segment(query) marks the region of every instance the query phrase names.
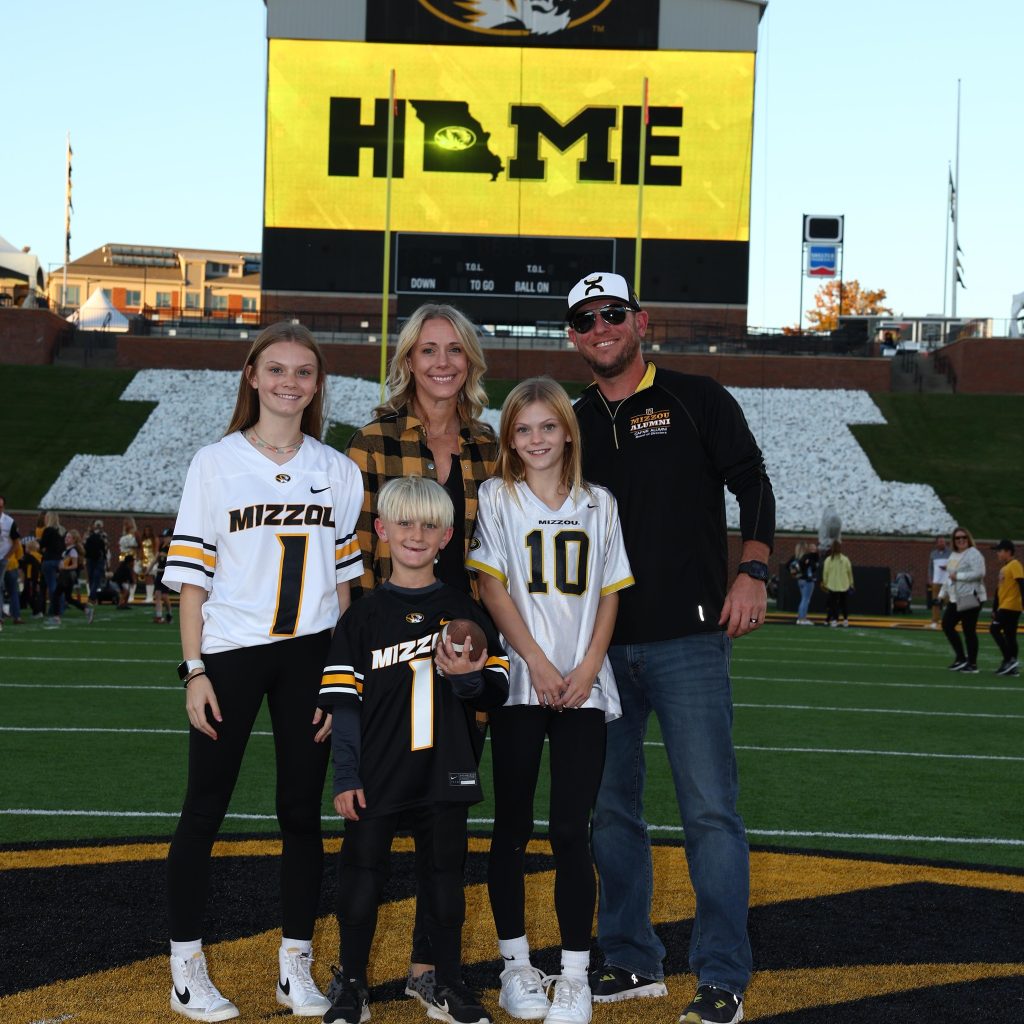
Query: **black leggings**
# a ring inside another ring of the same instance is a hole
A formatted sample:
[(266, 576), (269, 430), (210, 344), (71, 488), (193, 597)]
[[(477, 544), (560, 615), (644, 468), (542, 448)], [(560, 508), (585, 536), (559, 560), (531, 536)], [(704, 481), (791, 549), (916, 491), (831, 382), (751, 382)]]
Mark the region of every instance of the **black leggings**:
[(296, 939), (312, 939), (324, 865), (321, 832), (321, 806), (330, 742), (315, 743), (313, 738), (319, 727), (312, 724), (324, 665), (330, 641), (329, 630), (319, 634), (204, 656), (207, 672), (215, 690), (223, 721), (210, 720), (219, 736), (215, 742), (190, 726), (187, 792), (180, 819), (168, 853), (168, 904), (171, 940), (188, 941), (201, 938), (210, 870), (210, 850), (228, 807), (254, 721), (266, 694), (272, 724), (277, 768), (276, 808), (283, 841), (281, 864), (282, 933)]
[(1017, 626), (1022, 612), (1014, 610), (1004, 610), (1000, 608), (994, 613), (990, 628), (990, 633), (1000, 650), (1004, 661), (1016, 660), (1018, 656)]
[(427, 877), (418, 876), (417, 899), (430, 902), (422, 915), (429, 937), (430, 953), (438, 983), (453, 984), (461, 982), (461, 936), (465, 915), (464, 874), (467, 846), (467, 803), (437, 803), (412, 811), (346, 822), (344, 838), (338, 860), (337, 912), (340, 942), (340, 958), (345, 976), (364, 982), (377, 921), (381, 893), (388, 876), (391, 844), (400, 824), (412, 827), (418, 866), (426, 869)]
[(829, 622), (848, 618), (847, 609), (847, 591), (834, 591), (830, 590), (827, 594), (826, 601), (826, 617)]
[[(966, 661), (976, 666), (979, 644), (976, 631), (977, 623), (981, 609), (981, 605), (969, 610), (959, 611), (955, 603), (950, 602), (946, 607), (942, 619), (942, 628), (955, 654), (957, 660), (965, 660), (964, 643), (966, 643)], [(963, 635), (963, 643), (955, 628), (959, 621)]]
[(495, 820), (488, 864), (488, 890), (498, 938), (510, 939), (525, 935), (525, 852), (534, 829), (533, 803), (545, 737), (549, 738), (550, 789), (549, 836), (555, 860), (555, 909), (564, 950), (590, 950), (596, 888), (588, 828), (603, 770), (606, 733), (604, 712), (593, 707), (559, 712), (535, 706), (502, 707), (491, 713), (491, 739), (495, 802)]

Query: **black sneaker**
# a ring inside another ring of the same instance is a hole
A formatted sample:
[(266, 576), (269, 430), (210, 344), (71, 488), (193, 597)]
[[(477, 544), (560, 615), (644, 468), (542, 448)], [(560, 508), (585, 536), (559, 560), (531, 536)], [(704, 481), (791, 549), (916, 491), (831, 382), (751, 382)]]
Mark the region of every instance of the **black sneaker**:
[(958, 670), (963, 674), (978, 674), (979, 670), (976, 664), (967, 662)]
[(728, 991), (709, 985), (699, 985), (695, 996), (680, 1018), (680, 1024), (735, 1024), (743, 1020), (743, 1000)]
[(589, 981), (593, 1002), (598, 1003), (609, 1003), (638, 998), (649, 998), (667, 996), (667, 989), (663, 981), (642, 976), (611, 965), (600, 968), (595, 968), (589, 974)]
[(453, 1024), (492, 1024), (490, 1016), (475, 993), (463, 984), (445, 984), (438, 982), (435, 987), (431, 1002), (427, 1009), (428, 1017)]
[(331, 1008), (324, 1014), (322, 1020), (328, 1024), (335, 1022), (344, 1022), (344, 1024), (366, 1024), (371, 1016), (368, 1004), (368, 989), (355, 978), (345, 978), (337, 967), (332, 967), (332, 978), (325, 995), (331, 1002)]
[(958, 658), (951, 663), (947, 668), (951, 671), (961, 671), (967, 663), (966, 659), (960, 659)]
[(1004, 676), (1018, 675), (1019, 660), (1015, 658), (1011, 659), (1007, 659), (1000, 667), (997, 671), (997, 674)]

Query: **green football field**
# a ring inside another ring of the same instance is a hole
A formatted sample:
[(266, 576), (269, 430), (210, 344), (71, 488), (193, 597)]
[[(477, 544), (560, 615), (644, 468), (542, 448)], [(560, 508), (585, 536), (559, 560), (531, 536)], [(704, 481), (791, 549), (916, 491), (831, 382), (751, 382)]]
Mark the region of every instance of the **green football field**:
[[(735, 738), (740, 766), (741, 808), (753, 846), (866, 854), (1021, 869), (1024, 861), (1024, 680), (993, 675), (998, 658), (989, 637), (982, 635), (981, 675), (964, 676), (946, 671), (951, 655), (942, 634), (920, 629), (805, 629), (773, 624), (734, 645)], [(72, 609), (60, 629), (45, 629), (36, 621), (0, 633), (0, 844), (169, 836), (175, 824), (184, 788), (187, 742), (183, 695), (174, 673), (180, 652), (176, 626), (152, 624), (147, 608), (120, 613), (103, 606), (91, 627)], [(274, 762), (266, 713), (257, 724), (224, 829), (229, 834), (273, 833)], [(646, 814), (656, 837), (681, 839), (673, 790), (655, 721), (648, 736), (649, 776)], [(492, 810), (488, 800), (471, 811), (474, 832), (487, 833)], [(538, 831), (543, 832), (547, 811), (543, 791), (537, 802)], [(337, 824), (325, 793), (324, 813), (331, 831)]]

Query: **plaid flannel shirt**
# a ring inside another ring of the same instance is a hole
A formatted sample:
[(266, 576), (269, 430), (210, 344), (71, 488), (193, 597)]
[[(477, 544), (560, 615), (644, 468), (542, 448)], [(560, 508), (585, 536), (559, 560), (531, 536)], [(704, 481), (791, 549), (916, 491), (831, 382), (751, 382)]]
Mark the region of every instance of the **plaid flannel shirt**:
[[(355, 432), (350, 439), (346, 453), (359, 467), (363, 477), (364, 493), (362, 508), (357, 521), (357, 535), (364, 558), (364, 571), (361, 579), (352, 583), (353, 599), (391, 576), (391, 563), (388, 544), (377, 536), (373, 526), (377, 511), (377, 494), (389, 479), (406, 476), (422, 476), (437, 480), (437, 472), (422, 424), (406, 405), (398, 413), (387, 413)], [(475, 427), (464, 425), (460, 432), (460, 461), (465, 490), (465, 545), (467, 554), (474, 527), (478, 504), (477, 491), (482, 482), (494, 475), (497, 456), (497, 441), (491, 428), (482, 422)]]

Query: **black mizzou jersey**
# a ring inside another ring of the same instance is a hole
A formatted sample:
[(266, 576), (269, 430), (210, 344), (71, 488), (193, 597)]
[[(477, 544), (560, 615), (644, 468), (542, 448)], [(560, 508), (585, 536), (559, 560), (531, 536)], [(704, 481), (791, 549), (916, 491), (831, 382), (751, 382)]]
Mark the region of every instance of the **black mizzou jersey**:
[[(360, 712), (360, 750), (338, 749), (347, 740), (336, 730), (333, 739), (335, 759), (348, 761), (355, 752), (366, 803), (360, 818), (379, 816), (423, 804), (448, 801), (474, 803), (482, 799), (478, 768), (484, 737), (473, 712), (501, 706), (508, 697), (508, 662), (490, 620), (470, 598), (443, 583), (419, 590), (399, 589), (386, 584), (367, 594), (346, 611), (335, 631), (323, 676), (319, 703), (340, 708), (344, 702), (357, 701)], [(457, 697), (449, 680), (438, 672), (432, 654), (444, 623), (455, 618), (469, 618), (479, 623), (487, 636), (488, 659), (483, 670), (483, 689), (479, 696), (466, 702)]]

